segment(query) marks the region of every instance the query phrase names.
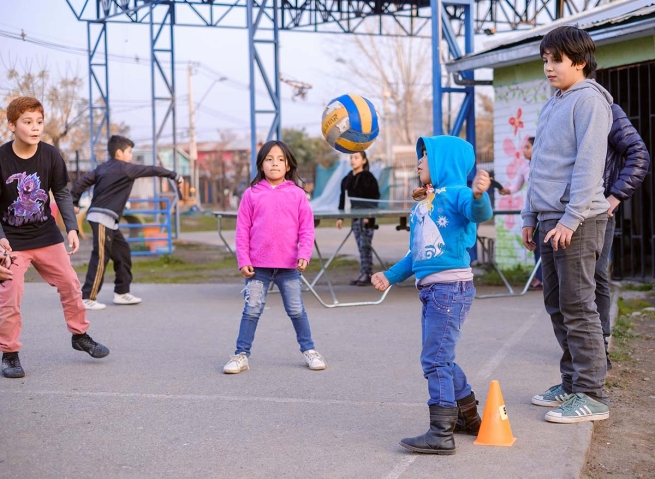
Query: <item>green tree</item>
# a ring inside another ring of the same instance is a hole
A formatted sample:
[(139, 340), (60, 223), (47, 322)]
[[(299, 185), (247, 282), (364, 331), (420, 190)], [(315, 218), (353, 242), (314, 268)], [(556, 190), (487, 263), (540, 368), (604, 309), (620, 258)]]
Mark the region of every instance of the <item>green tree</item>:
[(293, 129), (289, 128), (282, 131), (282, 139), (290, 148), (298, 162), (299, 166), (320, 164), (326, 167), (331, 165), (338, 161), (339, 154), (328, 145), (323, 138), (309, 136), (305, 129)]

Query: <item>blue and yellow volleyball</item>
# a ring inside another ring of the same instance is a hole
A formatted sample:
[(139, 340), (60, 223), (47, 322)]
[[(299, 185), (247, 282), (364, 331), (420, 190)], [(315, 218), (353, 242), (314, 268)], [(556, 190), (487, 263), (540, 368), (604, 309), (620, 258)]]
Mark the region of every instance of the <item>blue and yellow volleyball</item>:
[(322, 122), (322, 134), (329, 145), (338, 151), (344, 153), (352, 153), (364, 151), (372, 145), (379, 133), (379, 123), (377, 111), (372, 103), (364, 97), (353, 94), (346, 94), (330, 101), (323, 113)]

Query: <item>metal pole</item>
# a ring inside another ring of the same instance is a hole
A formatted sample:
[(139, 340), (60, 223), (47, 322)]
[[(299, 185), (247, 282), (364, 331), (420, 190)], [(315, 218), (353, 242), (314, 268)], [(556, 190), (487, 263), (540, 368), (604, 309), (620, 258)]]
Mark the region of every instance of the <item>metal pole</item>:
[(200, 200), (197, 162), (198, 156), (195, 121), (195, 110), (193, 97), (192, 70), (191, 62), (188, 63), (188, 86), (189, 120), (189, 143), (190, 165), (191, 172), (190, 173), (191, 187), (193, 187), (195, 191), (195, 198), (198, 207), (200, 207)]
[(441, 23), (442, 19), (441, 0), (430, 0), (431, 13), (432, 25), (431, 23), (432, 37), (432, 55), (433, 111), (433, 135), (443, 135), (442, 87), (441, 83), (442, 79), (441, 60), (441, 47), (442, 43), (441, 38)]
[(79, 156), (79, 150), (76, 150), (75, 153), (76, 174), (76, 182), (79, 181), (80, 177), (80, 173)]
[(255, 47), (254, 43), (255, 27), (253, 23), (254, 19), (253, 12), (253, 4), (254, 0), (247, 0), (247, 15), (248, 37), (249, 64), (250, 100), (250, 113), (251, 135), (251, 172), (256, 172), (257, 138), (255, 104), (255, 91), (256, 87), (255, 80)]

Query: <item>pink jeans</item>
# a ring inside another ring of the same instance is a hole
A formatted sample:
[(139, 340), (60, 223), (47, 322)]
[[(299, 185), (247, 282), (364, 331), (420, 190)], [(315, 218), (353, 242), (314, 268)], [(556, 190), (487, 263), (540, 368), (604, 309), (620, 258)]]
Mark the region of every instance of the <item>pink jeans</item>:
[(24, 275), (31, 263), (43, 279), (51, 285), (56, 287), (59, 293), (68, 329), (72, 334), (84, 334), (90, 325), (86, 318), (86, 311), (82, 298), (81, 287), (76, 273), (73, 268), (63, 242), (55, 245), (24, 251), (16, 251), (12, 252), (17, 258), (11, 268), (13, 272), (13, 279), (7, 280), (0, 284), (0, 352), (17, 352), (21, 346), (19, 339), (22, 326), (22, 318), (20, 307), (24, 289)]

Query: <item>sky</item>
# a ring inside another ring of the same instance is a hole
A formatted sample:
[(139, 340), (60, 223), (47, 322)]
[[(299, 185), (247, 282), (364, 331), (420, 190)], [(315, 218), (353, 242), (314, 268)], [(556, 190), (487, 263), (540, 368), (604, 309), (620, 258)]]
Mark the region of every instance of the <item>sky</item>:
[[(216, 129), (229, 130), (235, 135), (244, 136), (249, 133), (249, 79), (247, 31), (231, 29), (176, 27), (175, 38), (178, 141), (185, 141), (189, 123), (187, 62), (202, 62), (202, 67), (194, 69), (193, 92), (195, 103), (205, 97), (195, 114), (198, 140), (216, 140)], [(329, 100), (343, 93), (347, 86), (335, 81), (330, 72), (337, 55), (325, 47), (325, 40), (335, 35), (282, 32), (280, 38), (280, 71), (283, 77), (311, 84), (306, 100), (293, 99), (293, 88), (282, 83), (282, 126), (304, 128), (312, 135), (319, 135), (322, 111)], [(137, 140), (147, 141), (151, 135), (149, 38), (147, 26), (135, 24), (110, 24), (108, 33), (109, 53), (130, 58), (122, 61), (110, 61), (110, 104), (113, 122), (126, 122), (130, 127), (130, 135)], [(0, 32), (25, 33), (30, 38), (85, 49), (87, 44), (86, 22), (77, 20), (65, 0), (0, 0)], [(0, 93), (9, 87), (5, 74), (8, 65), (18, 64), (20, 70), (26, 65), (47, 66), (53, 78), (73, 71), (86, 80), (82, 96), (88, 97), (88, 68), (86, 55), (60, 51), (0, 36)], [(267, 98), (263, 85), (258, 85), (258, 99)], [(138, 56), (140, 63), (128, 60)], [(227, 79), (217, 82), (213, 81), (221, 76)], [(264, 51), (264, 57), (273, 58)]]
[[(192, 77), (194, 102), (203, 101), (196, 109), (196, 128), (198, 141), (216, 141), (218, 129), (246, 139), (250, 130), (249, 73), (246, 29), (235, 29), (175, 27), (175, 39), (178, 143), (187, 141), (189, 120), (187, 62), (198, 62), (202, 65), (195, 69)], [(281, 83), (282, 105), (282, 127), (305, 128), (311, 136), (319, 135), (321, 115), (329, 100), (351, 91), (347, 73), (336, 59), (353, 53), (351, 35), (344, 35), (292, 32), (280, 32), (280, 72), (281, 76), (313, 85), (305, 99), (293, 99), (293, 88)], [(147, 25), (129, 24), (110, 24), (108, 33), (109, 53), (121, 57), (120, 61), (110, 61), (110, 105), (112, 122), (125, 122), (130, 128), (130, 135), (137, 144), (150, 142), (151, 135), (149, 38)], [(24, 34), (29, 38), (85, 50), (87, 43), (86, 22), (77, 20), (65, 0), (0, 0), (0, 33)], [(82, 51), (76, 53), (49, 48), (0, 35), (0, 94), (9, 87), (5, 73), (8, 65), (18, 65), (19, 71), (29, 65), (41, 67), (45, 64), (55, 78), (72, 72), (84, 78), (85, 85), (81, 95), (88, 98), (88, 70), (86, 53)], [(266, 99), (263, 86), (258, 84), (258, 99)], [(271, 123), (265, 120), (260, 126), (267, 127)], [(367, 97), (367, 92), (353, 91)], [(83, 0), (71, 0), (76, 5)], [(264, 58), (272, 58), (264, 52)]]

